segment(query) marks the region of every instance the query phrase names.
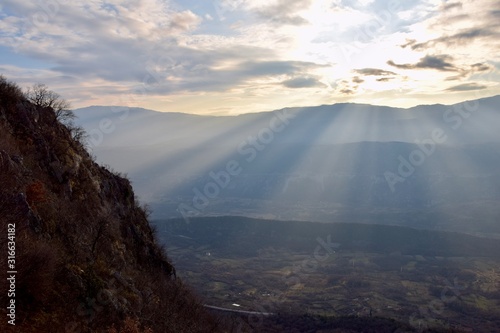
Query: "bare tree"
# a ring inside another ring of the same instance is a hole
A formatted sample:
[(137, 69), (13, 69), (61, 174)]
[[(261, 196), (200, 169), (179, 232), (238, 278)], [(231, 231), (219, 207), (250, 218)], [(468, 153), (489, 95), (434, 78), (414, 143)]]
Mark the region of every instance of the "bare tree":
[(65, 125), (68, 129), (73, 139), (79, 143), (83, 144), (87, 138), (87, 135), (84, 129), (80, 126), (76, 125), (73, 120), (77, 117), (71, 109), (70, 103), (61, 97), (60, 95), (53, 91), (48, 89), (46, 85), (41, 83), (37, 83), (26, 90), (25, 96), (30, 102), (40, 107), (47, 107), (52, 108), (56, 116), (56, 120)]
[(70, 122), (66, 124), (67, 129), (68, 128), (73, 139), (74, 140), (81, 143), (83, 145), (88, 138), (88, 135), (84, 129), (83, 127), (76, 125), (72, 122)]
[(27, 99), (34, 104), (41, 107), (49, 107), (53, 109), (56, 115), (56, 119), (62, 123), (69, 124), (75, 118), (75, 114), (71, 109), (70, 103), (63, 99), (60, 95), (53, 91), (48, 89), (47, 85), (40, 83), (36, 83), (31, 87), (27, 89), (26, 94)]

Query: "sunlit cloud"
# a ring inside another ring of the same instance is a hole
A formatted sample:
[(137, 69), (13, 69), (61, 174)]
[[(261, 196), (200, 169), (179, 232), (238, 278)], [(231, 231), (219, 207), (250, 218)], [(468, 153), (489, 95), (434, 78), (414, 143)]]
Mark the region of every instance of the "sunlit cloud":
[(316, 78), (314, 77), (295, 77), (297, 78), (290, 79), (282, 82), (282, 83), (285, 87), (292, 88), (304, 88), (319, 87), (323, 87), (326, 85), (322, 83)]
[(465, 83), (463, 84), (462, 84), (450, 87), (451, 88), (445, 89), (448, 91), (453, 91), (458, 92), (465, 91), (480, 90), (485, 89), (488, 87), (486, 85), (482, 85), (477, 83)]
[(413, 64), (397, 64), (393, 62), (395, 61), (389, 60), (387, 63), (391, 66), (401, 69), (432, 69), (442, 71), (457, 71), (456, 67), (450, 62), (454, 59), (448, 55), (427, 55), (420, 59), (417, 63)]
[(389, 71), (373, 68), (365, 68), (361, 69), (356, 69), (353, 71), (361, 75), (374, 76), (381, 76), (392, 75), (396, 75), (396, 73)]
[[(232, 114), (297, 106), (353, 101), (371, 102), (397, 106), (411, 106), (426, 93), (425, 103), (437, 102), (435, 93), (449, 88), (448, 81), (486, 85), (482, 91), (486, 96), (500, 93), (498, 84), (499, 43), (498, 4), (485, 1), (446, 2), (425, 0), (395, 4), (377, 0), (349, 1), (272, 0), (268, 1), (228, 0), (200, 3), (174, 1), (144, 0), (133, 2), (112, 1), (83, 3), (55, 1), (48, 4), (6, 0), (0, 12), (0, 45), (5, 51), (0, 66), (4, 75), (25, 85), (40, 81), (59, 91), (76, 106), (113, 103), (117, 100), (164, 111), (211, 113), (220, 108)], [(446, 97), (450, 103), (459, 101), (460, 95), (454, 94)], [(483, 73), (489, 74), (482, 84), (475, 76)], [(379, 70), (388, 75), (370, 74), (369, 69)], [(18, 54), (26, 60), (21, 63), (16, 59)]]

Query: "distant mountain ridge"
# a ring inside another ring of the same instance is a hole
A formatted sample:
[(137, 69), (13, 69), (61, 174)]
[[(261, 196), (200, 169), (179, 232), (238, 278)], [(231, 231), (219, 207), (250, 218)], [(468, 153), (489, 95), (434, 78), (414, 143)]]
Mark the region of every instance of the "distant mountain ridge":
[[(388, 141), (413, 142), (420, 137), (414, 137), (413, 132), (419, 132), (423, 139), (431, 133), (421, 131), (438, 127), (450, 130), (450, 136), (448, 144), (479, 143), (495, 140), (500, 142), (500, 136), (494, 125), (500, 116), (497, 106), (500, 102), (500, 95), (447, 106), (438, 104), (418, 106), (407, 109), (348, 103), (299, 108), (289, 108), (268, 112), (253, 113), (236, 116), (204, 116), (178, 113), (160, 112), (138, 108), (118, 107), (91, 107), (74, 110), (79, 118), (78, 123), (96, 135), (93, 145), (118, 146), (132, 146), (137, 139), (132, 135), (125, 136), (120, 134), (135, 131), (141, 135), (141, 145), (160, 143), (177, 138), (190, 142), (196, 134), (201, 142), (210, 140), (217, 134), (222, 134), (229, 129), (239, 129), (230, 139), (239, 141), (269, 126), (269, 121), (278, 114), (287, 114), (294, 119), (280, 139), (283, 142), (295, 143), (300, 142), (308, 143), (311, 138), (300, 133), (301, 127), (317, 133), (316, 143), (328, 144), (370, 141)], [(98, 138), (98, 134), (106, 134), (103, 143)], [(104, 119), (109, 125), (103, 124)], [(454, 133), (459, 129), (461, 133)]]
[[(371, 212), (382, 209), (388, 214), (377, 215), (376, 222), (448, 229), (472, 232), (500, 232), (494, 221), (500, 214), (493, 202), (500, 198), (500, 109), (500, 95), (451, 105), (424, 105), (406, 109), (350, 103), (294, 108), (235, 116), (198, 116), (175, 113), (156, 113), (149, 110), (105, 107), (76, 110), (80, 123), (90, 133), (90, 146), (98, 160), (130, 175), (140, 196), (153, 206), (156, 218), (231, 214), (284, 219), (306, 219), (324, 221), (370, 222)], [(464, 205), (475, 203), (487, 213), (462, 214)], [(474, 227), (468, 228), (474, 219), (480, 219)]]

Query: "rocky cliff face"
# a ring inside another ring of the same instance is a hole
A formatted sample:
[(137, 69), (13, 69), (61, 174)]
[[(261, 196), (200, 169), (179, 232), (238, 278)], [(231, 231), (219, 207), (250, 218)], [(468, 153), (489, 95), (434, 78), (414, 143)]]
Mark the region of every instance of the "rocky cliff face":
[(37, 107), (26, 100), (17, 86), (0, 77), (0, 250), (0, 266), (4, 272), (13, 271), (11, 280), (2, 279), (0, 283), (3, 316), (0, 322), (0, 331), (31, 332), (132, 332), (148, 331), (163, 332), (204, 332), (214, 330), (215, 325), (197, 301), (175, 276), (175, 269), (168, 261), (163, 251), (156, 243), (153, 232), (148, 223), (147, 215), (137, 202), (129, 181), (113, 172), (96, 164), (80, 143), (72, 138), (72, 130), (58, 122), (53, 109)]

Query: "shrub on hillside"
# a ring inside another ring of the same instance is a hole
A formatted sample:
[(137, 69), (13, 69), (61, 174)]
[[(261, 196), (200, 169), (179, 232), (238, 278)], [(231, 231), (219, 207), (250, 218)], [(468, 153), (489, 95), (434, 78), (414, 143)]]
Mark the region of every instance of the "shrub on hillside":
[(0, 103), (4, 105), (9, 104), (13, 104), (25, 98), (21, 89), (18, 85), (7, 80), (4, 76), (0, 75)]

